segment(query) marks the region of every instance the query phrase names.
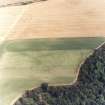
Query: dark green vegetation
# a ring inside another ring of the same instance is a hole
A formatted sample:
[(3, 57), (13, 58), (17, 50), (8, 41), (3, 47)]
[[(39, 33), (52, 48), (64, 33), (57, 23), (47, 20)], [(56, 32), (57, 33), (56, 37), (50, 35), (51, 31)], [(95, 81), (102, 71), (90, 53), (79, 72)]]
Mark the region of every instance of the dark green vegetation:
[(105, 44), (103, 44), (103, 45), (94, 51), (92, 55), (89, 56), (81, 66), (80, 69), (77, 79), (77, 80), (73, 85), (61, 86), (49, 86), (45, 83), (42, 84), (41, 87), (28, 91), (20, 98), (18, 100), (14, 105), (105, 105)]
[(11, 102), (18, 96), (22, 94), (25, 90), (33, 88), (38, 86), (42, 83), (44, 82), (48, 82), (50, 86), (51, 85), (68, 84), (72, 82), (75, 78), (76, 74), (76, 71), (79, 65), (92, 51), (95, 48), (103, 42), (105, 41), (105, 38), (62, 38), (58, 39), (33, 39), (21, 40), (5, 41), (0, 47), (0, 81), (1, 79), (0, 86), (0, 105), (10, 105)]
[(85, 50), (89, 49), (93, 49), (95, 48), (100, 44), (105, 41), (105, 38), (101, 37), (95, 37), (97, 38), (92, 37), (94, 38), (59, 38), (51, 39), (53, 38), (49, 39), (45, 38), (46, 39), (41, 38), (43, 39), (27, 39), (21, 40), (7, 41), (2, 44), (1, 49), (6, 48), (6, 50), (11, 51), (35, 51), (50, 50), (78, 50), (82, 49), (80, 50), (84, 49), (82, 50), (87, 49)]

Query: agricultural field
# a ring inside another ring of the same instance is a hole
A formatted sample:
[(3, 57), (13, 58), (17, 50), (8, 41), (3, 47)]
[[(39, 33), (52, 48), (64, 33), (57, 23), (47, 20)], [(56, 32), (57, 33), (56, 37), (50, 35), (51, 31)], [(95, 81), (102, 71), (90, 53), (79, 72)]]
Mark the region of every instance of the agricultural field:
[(99, 38), (51, 38), (33, 39), (13, 40), (8, 40), (1, 44), (0, 49), (0, 81), (1, 79), (0, 86), (0, 105), (10, 105), (13, 100), (17, 97), (21, 95), (24, 91), (38, 86), (43, 82), (48, 82), (50, 86), (51, 85), (61, 85), (68, 84), (72, 83), (75, 79), (77, 74), (78, 68), (80, 65), (89, 54), (97, 47), (102, 43), (105, 41), (105, 38), (97, 37)]

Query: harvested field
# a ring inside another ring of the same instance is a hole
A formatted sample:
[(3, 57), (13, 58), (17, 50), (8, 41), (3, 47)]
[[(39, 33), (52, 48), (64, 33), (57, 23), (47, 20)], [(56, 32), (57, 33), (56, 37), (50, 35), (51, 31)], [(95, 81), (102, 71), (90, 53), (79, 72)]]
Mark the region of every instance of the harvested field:
[(0, 8), (0, 13), (4, 15), (0, 15), (0, 32), (1, 40), (6, 34), (7, 39), (14, 39), (35, 38), (60, 37), (94, 37), (99, 36), (97, 37), (104, 36), (105, 36), (105, 30), (104, 32), (105, 22), (105, 2), (102, 0), (92, 0), (94, 1), (89, 0), (85, 1), (81, 0), (80, 1), (76, 0), (46, 0), (48, 1), (35, 3), (29, 5), (21, 6), (5, 7), (7, 8)]

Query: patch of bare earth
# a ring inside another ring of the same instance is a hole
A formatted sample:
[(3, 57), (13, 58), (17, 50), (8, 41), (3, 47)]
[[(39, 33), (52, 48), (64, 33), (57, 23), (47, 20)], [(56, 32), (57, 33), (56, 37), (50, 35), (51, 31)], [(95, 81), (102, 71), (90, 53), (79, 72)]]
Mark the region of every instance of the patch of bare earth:
[[(37, 38), (56, 37), (88, 37), (105, 36), (105, 1), (101, 0), (79, 0), (49, 0), (44, 2), (38, 3), (34, 3), (23, 7), (26, 8), (27, 8), (24, 12), (21, 17), (17, 22), (10, 32), (9, 31), (7, 39), (16, 39), (33, 38)], [(15, 9), (14, 7), (14, 9), (13, 12)], [(20, 8), (19, 6), (18, 8)]]

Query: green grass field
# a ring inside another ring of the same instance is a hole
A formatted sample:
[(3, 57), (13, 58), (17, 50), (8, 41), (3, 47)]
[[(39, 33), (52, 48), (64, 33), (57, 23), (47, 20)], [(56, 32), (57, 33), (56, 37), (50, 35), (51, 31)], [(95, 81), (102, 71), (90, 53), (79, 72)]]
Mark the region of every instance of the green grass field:
[(75, 78), (77, 70), (80, 64), (92, 51), (95, 48), (103, 42), (105, 41), (105, 38), (60, 38), (58, 39), (31, 39), (23, 40), (5, 41), (0, 47), (0, 81), (1, 79), (0, 86), (0, 105), (10, 105), (10, 104), (14, 98), (15, 99), (18, 95), (22, 94), (25, 90), (33, 88), (38, 86), (43, 82), (47, 82), (51, 85), (62, 84), (68, 84), (72, 82)]

